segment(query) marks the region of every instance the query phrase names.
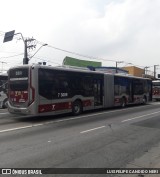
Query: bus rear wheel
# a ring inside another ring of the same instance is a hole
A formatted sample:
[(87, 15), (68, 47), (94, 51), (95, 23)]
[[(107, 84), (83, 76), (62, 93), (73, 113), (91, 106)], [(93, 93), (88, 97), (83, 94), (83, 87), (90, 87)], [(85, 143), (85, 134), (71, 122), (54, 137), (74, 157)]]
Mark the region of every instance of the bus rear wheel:
[(78, 100), (76, 101), (74, 101), (72, 107), (72, 113), (73, 115), (77, 115), (81, 114), (83, 109), (82, 108), (82, 102)]
[(126, 99), (123, 97), (121, 100), (121, 106), (122, 108), (126, 107)]
[(147, 103), (147, 99), (145, 95), (143, 98), (143, 104), (146, 104)]
[(3, 109), (7, 108), (7, 103), (8, 99), (6, 98), (3, 102), (2, 107)]

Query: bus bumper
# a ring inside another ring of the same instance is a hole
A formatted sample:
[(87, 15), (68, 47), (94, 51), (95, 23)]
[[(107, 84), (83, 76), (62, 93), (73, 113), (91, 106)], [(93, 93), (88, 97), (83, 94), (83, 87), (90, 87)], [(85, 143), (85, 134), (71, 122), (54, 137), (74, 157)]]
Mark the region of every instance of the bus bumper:
[(17, 114), (26, 115), (31, 115), (30, 109), (29, 111), (27, 108), (19, 108), (12, 106), (8, 101), (8, 111), (13, 114)]

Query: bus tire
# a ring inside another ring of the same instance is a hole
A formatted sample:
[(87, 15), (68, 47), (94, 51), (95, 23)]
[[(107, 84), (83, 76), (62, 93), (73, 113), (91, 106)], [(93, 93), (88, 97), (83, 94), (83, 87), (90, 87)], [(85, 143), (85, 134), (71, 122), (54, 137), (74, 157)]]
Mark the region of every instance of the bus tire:
[(8, 99), (6, 98), (3, 102), (2, 108), (4, 109), (7, 108), (7, 103)]
[(146, 104), (147, 103), (147, 99), (145, 95), (143, 98), (143, 104)]
[(126, 107), (126, 100), (124, 96), (121, 100), (121, 106), (122, 108)]
[(81, 114), (83, 109), (82, 106), (82, 102), (79, 100), (77, 100), (73, 102), (72, 109), (72, 113), (73, 115), (77, 115)]

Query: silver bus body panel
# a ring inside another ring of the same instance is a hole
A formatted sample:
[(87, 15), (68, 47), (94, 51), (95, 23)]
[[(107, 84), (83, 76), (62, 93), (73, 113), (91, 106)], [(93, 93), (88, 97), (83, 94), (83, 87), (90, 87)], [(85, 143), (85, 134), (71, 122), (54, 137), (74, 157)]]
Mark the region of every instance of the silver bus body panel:
[(113, 107), (114, 105), (114, 75), (105, 74), (104, 77), (104, 108)]
[[(127, 95), (123, 95), (115, 96), (114, 89), (115, 91), (115, 85), (114, 81), (115, 75), (102, 73), (94, 71), (86, 71), (74, 70), (70, 69), (69, 71), (77, 72), (82, 73), (87, 73), (92, 74), (92, 73), (96, 74), (101, 74), (101, 77), (103, 74), (103, 81), (102, 88), (103, 86), (102, 100), (102, 104), (98, 105), (95, 105), (95, 97), (88, 97), (80, 95), (76, 95), (70, 98), (52, 99), (48, 99), (44, 97), (39, 95), (38, 70), (40, 68), (44, 66), (23, 66), (25, 67), (29, 67), (29, 82), (31, 81), (30, 85), (28, 89), (29, 94), (32, 90), (31, 90), (30, 86), (34, 88), (35, 89), (34, 102), (29, 105), (30, 106), (25, 105), (25, 107), (17, 107), (13, 106), (9, 101), (8, 106), (9, 113), (10, 112), (16, 114), (22, 114), (38, 116), (53, 115), (68, 113), (72, 112), (72, 108), (65, 109), (61, 110), (55, 110), (47, 112), (39, 112), (39, 106), (42, 105), (52, 105), (64, 102), (70, 102), (71, 104), (76, 100), (80, 100), (84, 102), (90, 99), (91, 103), (89, 106), (83, 106), (83, 111), (103, 108), (107, 108), (116, 106), (120, 106), (120, 103), (115, 104), (115, 99), (116, 97), (120, 99), (124, 96), (125, 96), (128, 100)], [(45, 69), (68, 71), (68, 69), (52, 67), (47, 67), (46, 65)], [(148, 101), (149, 98), (149, 94), (144, 93), (143, 95), (146, 95)], [(29, 100), (33, 99), (30, 93), (29, 95)], [(33, 77), (30, 78), (30, 72)], [(138, 95), (134, 95), (137, 96), (138, 98)], [(142, 95), (142, 98), (143, 100), (143, 96)], [(140, 102), (142, 101), (141, 99)]]

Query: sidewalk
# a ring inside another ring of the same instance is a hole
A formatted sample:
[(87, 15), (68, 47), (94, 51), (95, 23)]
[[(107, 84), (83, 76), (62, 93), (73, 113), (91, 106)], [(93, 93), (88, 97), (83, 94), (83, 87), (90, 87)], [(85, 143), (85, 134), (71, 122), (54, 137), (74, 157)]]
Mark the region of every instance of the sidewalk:
[[(128, 168), (143, 168), (141, 169), (146, 168), (160, 168), (160, 142), (159, 144), (151, 149), (142, 156), (141, 157), (136, 159), (132, 162), (131, 162), (125, 167)], [(122, 174), (124, 175), (119, 175), (119, 177), (160, 177), (160, 174), (144, 174), (140, 175), (136, 174)]]

